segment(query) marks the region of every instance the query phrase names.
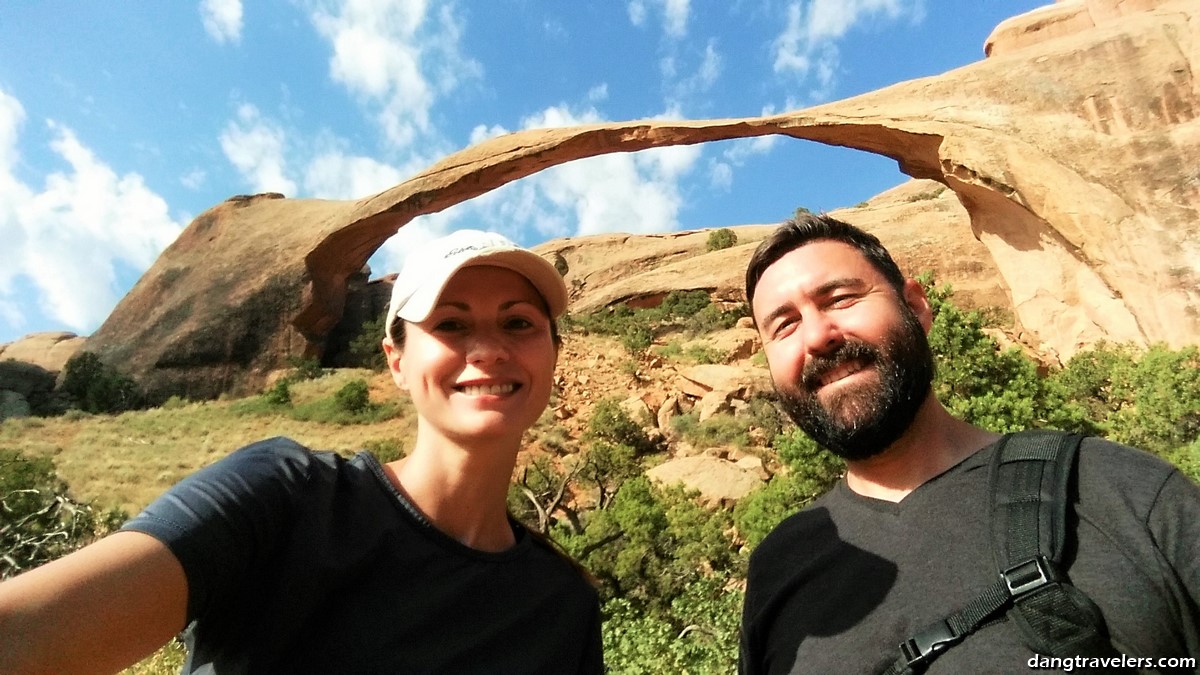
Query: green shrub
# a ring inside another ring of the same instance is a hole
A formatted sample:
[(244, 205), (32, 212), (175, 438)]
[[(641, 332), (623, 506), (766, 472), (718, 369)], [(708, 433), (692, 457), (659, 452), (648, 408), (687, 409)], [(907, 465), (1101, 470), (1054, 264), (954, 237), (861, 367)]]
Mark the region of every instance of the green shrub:
[(402, 443), (395, 439), (377, 439), (368, 441), (363, 444), (364, 449), (375, 457), (380, 464), (385, 464), (399, 459), (405, 456), (405, 451)]
[(685, 586), (682, 593), (671, 601), (670, 609), (661, 615), (650, 616), (640, 611), (634, 604), (623, 598), (614, 599), (604, 604), (602, 633), (606, 666), (610, 673), (656, 675), (663, 673), (731, 673), (737, 670), (738, 632), (743, 594), (732, 584), (719, 575), (700, 579)]
[(290, 381), (285, 378), (280, 378), (275, 385), (261, 396), (262, 401), (270, 406), (290, 406), (292, 401), (290, 387)]
[(165, 410), (173, 410), (185, 407), (190, 403), (187, 398), (177, 395), (173, 395), (167, 399), (160, 407)]
[(290, 356), (287, 360), (292, 369), (287, 376), (291, 381), (296, 382), (318, 379), (325, 376), (329, 372), (321, 367), (319, 360), (314, 357), (294, 356)]
[(749, 418), (736, 417), (728, 413), (717, 413), (700, 423), (697, 413), (693, 411), (673, 418), (671, 424), (674, 431), (696, 448), (707, 448), (721, 446), (734, 446), (743, 449), (750, 444), (749, 430), (750, 424)]
[(1037, 364), (1016, 347), (1001, 350), (993, 338), (983, 331), (988, 324), (985, 315), (978, 311), (963, 311), (949, 301), (953, 291), (949, 286), (935, 287), (928, 275), (921, 277), (933, 308), (934, 322), (929, 334), (929, 343), (934, 355), (937, 374), (934, 384), (935, 394), (951, 413), (972, 423), (1000, 433), (1030, 428), (1077, 428), (1085, 416), (1084, 410), (1062, 396), (1061, 390), (1039, 375)]
[(708, 251), (715, 251), (729, 248), (735, 245), (738, 241), (735, 233), (730, 228), (719, 228), (710, 232), (707, 239), (707, 243), (706, 247)]
[(623, 347), (632, 355), (638, 355), (651, 346), (653, 339), (653, 334), (649, 328), (643, 325), (631, 324), (620, 337), (620, 341)]
[(114, 528), (125, 519), (125, 515), (117, 511), (98, 513), (92, 505), (77, 501), (70, 496), (67, 484), (59, 478), (50, 459), (43, 457), (29, 457), (10, 449), (0, 449), (0, 564), (0, 579), (8, 578), (22, 571), (56, 559), (88, 543), (98, 535)]
[(357, 413), (365, 411), (370, 407), (369, 388), (368, 383), (362, 379), (354, 379), (342, 386), (334, 395), (335, 403), (340, 410), (352, 413)]
[(80, 408), (90, 413), (115, 413), (142, 408), (144, 404), (144, 396), (134, 381), (103, 363), (95, 353), (81, 351), (70, 358), (64, 366), (63, 380), (61, 388), (72, 397)]
[(668, 614), (671, 599), (676, 597), (691, 583), (705, 577), (706, 571), (725, 572), (736, 570), (736, 558), (730, 541), (724, 533), (732, 526), (728, 513), (722, 510), (710, 511), (697, 504), (691, 495), (678, 486), (661, 490), (642, 474), (624, 481), (607, 508), (588, 512), (582, 533), (576, 533), (560, 528), (555, 536), (570, 553), (598, 578), (603, 599), (622, 597), (653, 615)]
[(809, 493), (816, 495), (822, 494), (834, 485), (845, 472), (845, 464), (843, 460), (819, 445), (799, 429), (794, 429), (789, 432), (776, 436), (772, 444), (779, 458), (789, 469), (790, 475), (794, 480), (801, 481), (801, 487)]
[(814, 493), (806, 483), (789, 474), (775, 476), (765, 485), (738, 501), (733, 512), (735, 525), (749, 548), (753, 549), (784, 519), (811, 503), (821, 493)]
[(690, 361), (699, 364), (715, 364), (723, 362), (725, 355), (719, 350), (708, 345), (698, 344), (694, 344), (683, 350), (683, 355)]
[(639, 424), (632, 419), (615, 398), (606, 398), (597, 402), (589, 419), (584, 435), (585, 440), (600, 440), (632, 448), (640, 454), (644, 454), (657, 451), (658, 447)]
[(688, 317), (683, 326), (686, 331), (693, 335), (701, 335), (733, 327), (739, 319), (750, 315), (748, 305), (744, 303), (740, 303), (730, 309), (726, 310), (715, 304), (709, 304)]
[(635, 449), (627, 445), (603, 440), (596, 440), (590, 444), (582, 456), (578, 476), (582, 486), (595, 491), (597, 508), (602, 509), (607, 507), (624, 482), (641, 474), (643, 465), (638, 461)]
[(400, 412), (399, 403), (391, 402), (379, 404), (369, 403), (364, 407), (357, 410), (347, 410), (336, 396), (303, 403), (286, 410), (288, 415), (297, 420), (341, 425), (364, 424), (373, 424), (396, 417)]
[(1195, 346), (1173, 351), (1162, 345), (1156, 345), (1142, 352), (1128, 345), (1102, 345), (1076, 354), (1061, 371), (1052, 375), (1051, 380), (1062, 389), (1062, 395), (1086, 411), (1088, 423), (1082, 431), (1101, 434), (1111, 439), (1163, 455), (1170, 454), (1200, 438), (1200, 351)]

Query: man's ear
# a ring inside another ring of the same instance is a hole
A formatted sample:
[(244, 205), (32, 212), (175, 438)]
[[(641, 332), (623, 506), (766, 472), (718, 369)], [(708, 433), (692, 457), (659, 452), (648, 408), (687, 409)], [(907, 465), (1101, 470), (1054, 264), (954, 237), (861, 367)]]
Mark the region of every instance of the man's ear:
[(931, 305), (923, 286), (917, 281), (909, 278), (905, 283), (903, 293), (905, 302), (915, 314), (927, 334), (931, 328), (933, 319)]
[(407, 391), (407, 386), (403, 371), (400, 366), (400, 362), (403, 355), (403, 351), (395, 346), (391, 338), (385, 337), (382, 341), (382, 346), (393, 381), (399, 389)]

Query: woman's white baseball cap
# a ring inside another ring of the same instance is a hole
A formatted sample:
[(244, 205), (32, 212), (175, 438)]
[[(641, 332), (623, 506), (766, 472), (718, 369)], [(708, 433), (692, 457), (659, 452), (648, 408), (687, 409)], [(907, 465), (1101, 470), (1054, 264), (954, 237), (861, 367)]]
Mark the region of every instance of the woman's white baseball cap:
[(462, 229), (424, 244), (412, 251), (394, 284), (385, 324), (387, 337), (392, 338), (391, 327), (397, 316), (409, 322), (421, 322), (429, 316), (446, 284), (459, 270), (473, 266), (494, 266), (509, 269), (524, 276), (545, 300), (551, 319), (557, 318), (565, 311), (567, 304), (567, 291), (561, 275), (551, 263), (539, 255), (516, 244), (502, 235), (478, 230)]

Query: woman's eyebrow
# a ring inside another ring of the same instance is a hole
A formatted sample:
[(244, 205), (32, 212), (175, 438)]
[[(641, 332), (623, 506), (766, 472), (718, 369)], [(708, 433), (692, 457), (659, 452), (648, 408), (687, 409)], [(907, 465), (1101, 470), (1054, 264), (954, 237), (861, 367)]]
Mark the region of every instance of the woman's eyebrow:
[[(526, 304), (537, 307), (537, 302), (531, 299), (515, 299), (500, 303), (499, 309), (506, 310), (520, 304)], [(453, 301), (443, 301), (438, 303), (438, 307), (449, 307), (463, 311), (470, 311), (470, 306), (467, 302)]]

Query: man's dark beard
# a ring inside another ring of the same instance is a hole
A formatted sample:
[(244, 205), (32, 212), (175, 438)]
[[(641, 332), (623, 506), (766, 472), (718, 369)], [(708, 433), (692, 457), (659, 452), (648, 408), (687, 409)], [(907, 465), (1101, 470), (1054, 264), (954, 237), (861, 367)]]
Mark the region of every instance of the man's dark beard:
[[(802, 383), (785, 391), (776, 386), (782, 409), (802, 430), (822, 446), (848, 461), (867, 459), (880, 453), (898, 439), (909, 427), (929, 393), (934, 373), (933, 357), (924, 330), (909, 307), (902, 305), (903, 322), (888, 334), (880, 348), (857, 339), (849, 339), (834, 353), (809, 359), (802, 374)], [(827, 408), (815, 395), (821, 376), (850, 361), (856, 361), (864, 368), (874, 365), (879, 377), (879, 384), (841, 393), (831, 398)]]

